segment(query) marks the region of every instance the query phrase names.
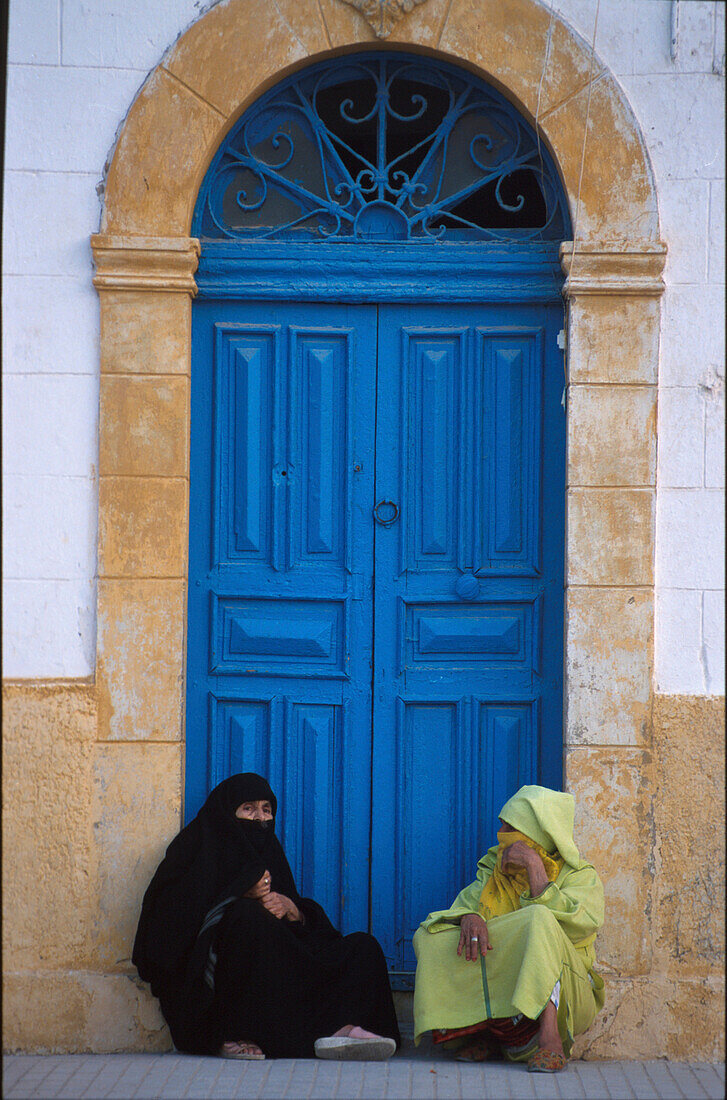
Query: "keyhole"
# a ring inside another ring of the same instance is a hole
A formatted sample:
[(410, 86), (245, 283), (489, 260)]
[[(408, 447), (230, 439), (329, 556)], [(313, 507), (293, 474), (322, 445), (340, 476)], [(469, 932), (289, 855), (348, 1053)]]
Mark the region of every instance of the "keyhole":
[(282, 470), (281, 472), (281, 476), (284, 477), (288, 476), (287, 475), (287, 471), (286, 470)]

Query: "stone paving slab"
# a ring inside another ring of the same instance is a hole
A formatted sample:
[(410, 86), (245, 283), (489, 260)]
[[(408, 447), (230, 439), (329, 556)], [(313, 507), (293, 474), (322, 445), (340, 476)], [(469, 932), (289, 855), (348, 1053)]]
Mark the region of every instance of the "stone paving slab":
[(522, 1066), (501, 1064), (468, 1065), (442, 1059), (424, 1059), (404, 1053), (387, 1062), (333, 1062), (310, 1060), (272, 1060), (264, 1062), (243, 1062), (170, 1053), (154, 1054), (5, 1055), (3, 1059), (3, 1100), (235, 1100), (325, 1100), (504, 1100), (568, 1100), (702, 1100), (720, 1100), (724, 1095), (724, 1065), (707, 1063), (635, 1062), (571, 1062), (565, 1071), (556, 1075), (533, 1075)]

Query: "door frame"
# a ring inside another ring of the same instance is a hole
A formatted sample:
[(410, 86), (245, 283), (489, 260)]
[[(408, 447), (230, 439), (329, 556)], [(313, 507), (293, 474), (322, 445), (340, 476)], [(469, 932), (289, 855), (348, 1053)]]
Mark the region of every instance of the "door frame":
[[(660, 239), (657, 190), (644, 138), (630, 103), (612, 74), (557, 12), (548, 19), (540, 0), (500, 0), (495, 20), (474, 20), (467, 4), (444, 6), (436, 19), (429, 4), (417, 6), (396, 25), (395, 46), (458, 62), (503, 90), (548, 143), (577, 223), (577, 240), (560, 245), (567, 302), (567, 555), (565, 788), (577, 797), (579, 837), (618, 900), (620, 925), (611, 936), (606, 929), (602, 953), (624, 979), (648, 969), (649, 830), (643, 827), (652, 758), (656, 402), (665, 245)], [(317, 0), (302, 0), (286, 8), (290, 21), (238, 1), (210, 8), (181, 35), (147, 77), (123, 121), (105, 173), (100, 232), (91, 237), (100, 312), (100, 370), (97, 655), (94, 701), (102, 780), (112, 775), (116, 796), (106, 803), (98, 858), (120, 870), (101, 885), (101, 908), (120, 928), (133, 928), (144, 887), (182, 819), (185, 724), (183, 693), (186, 637), (185, 599), (187, 571), (190, 317), (200, 245), (189, 231), (201, 180), (223, 137), (250, 103), (281, 77), (315, 59), (378, 45), (373, 31), (361, 14), (341, 4), (329, 30)], [(535, 51), (548, 58), (546, 75), (532, 60)], [(633, 931), (624, 956), (622, 926)], [(119, 896), (119, 873), (129, 887)]]
[[(562, 305), (562, 276), (557, 242), (498, 244), (421, 244), (337, 243), (329, 248), (319, 243), (262, 244), (258, 242), (208, 242), (202, 252), (197, 274), (198, 296), (201, 301), (245, 301), (371, 304), (487, 304)], [(392, 971), (394, 988), (413, 989), (413, 973)], [(562, 748), (565, 716), (564, 674), (561, 679), (560, 742)], [(562, 533), (563, 573), (565, 601), (565, 524)], [(190, 769), (186, 769), (186, 793), (194, 782)], [(563, 477), (563, 516), (565, 512), (566, 483)], [(195, 759), (201, 759), (199, 746), (192, 750)], [(187, 738), (186, 759), (190, 758), (190, 742)], [(185, 710), (188, 678), (185, 674)], [(324, 261), (321, 257), (321, 248), (326, 250)], [(188, 575), (187, 585), (194, 582)]]
[(562, 300), (564, 282), (558, 242), (468, 243), (324, 243), (293, 242), (285, 243), (237, 242), (205, 242), (196, 274), (197, 298), (207, 298), (389, 303), (418, 302), (534, 302), (547, 304)]

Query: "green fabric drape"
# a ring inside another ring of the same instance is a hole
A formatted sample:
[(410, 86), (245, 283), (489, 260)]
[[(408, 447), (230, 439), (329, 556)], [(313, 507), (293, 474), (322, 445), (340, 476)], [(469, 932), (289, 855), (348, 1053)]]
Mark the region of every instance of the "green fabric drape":
[[(487, 1019), (524, 1015), (536, 1019), (543, 1010), (557, 981), (561, 981), (558, 1027), (567, 1055), (576, 1035), (587, 1029), (604, 1003), (604, 983), (595, 970), (594, 940), (604, 916), (603, 887), (593, 866), (580, 858), (572, 838), (572, 798), (561, 795), (560, 801), (535, 798), (535, 803), (564, 811), (560, 821), (551, 820), (552, 833), (540, 827), (540, 835), (531, 838), (554, 851), (554, 834), (558, 834), (569, 857), (557, 878), (534, 899), (526, 889), (519, 897), (519, 910), (490, 919), (487, 924), (492, 950), (475, 963), (457, 955), (461, 917), (478, 912), (480, 895), (496, 864), (498, 849), (496, 845), (479, 861), (476, 879), (461, 891), (449, 909), (431, 913), (413, 936), (418, 963), (414, 999), (415, 1041), (428, 1030), (463, 1028)], [(530, 836), (534, 821), (527, 822), (534, 794), (545, 788), (525, 788), (528, 808), (522, 813), (524, 802), (513, 809), (517, 795), (501, 811), (502, 818)]]

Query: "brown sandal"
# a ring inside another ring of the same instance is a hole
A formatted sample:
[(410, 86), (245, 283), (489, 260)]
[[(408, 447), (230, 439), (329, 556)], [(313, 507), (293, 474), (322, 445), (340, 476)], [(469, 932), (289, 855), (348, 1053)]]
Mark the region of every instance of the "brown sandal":
[(225, 1059), (240, 1060), (265, 1060), (265, 1055), (257, 1044), (243, 1040), (239, 1041), (229, 1040), (222, 1044), (218, 1052), (218, 1056)]
[(543, 1048), (539, 1048), (528, 1062), (528, 1071), (532, 1072), (553, 1073), (558, 1072), (564, 1069), (567, 1063), (566, 1057), (558, 1052)]

